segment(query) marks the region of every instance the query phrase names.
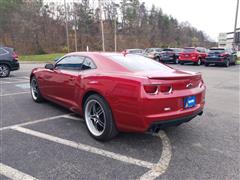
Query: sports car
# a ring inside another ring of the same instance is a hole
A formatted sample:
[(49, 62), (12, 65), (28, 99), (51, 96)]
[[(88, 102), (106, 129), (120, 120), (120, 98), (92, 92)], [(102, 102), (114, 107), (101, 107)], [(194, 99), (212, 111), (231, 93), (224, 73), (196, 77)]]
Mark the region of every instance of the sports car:
[(36, 102), (40, 102), (44, 100), (52, 101), (71, 110), (83, 116), (89, 133), (97, 140), (105, 141), (111, 139), (120, 132), (145, 132), (147, 131), (156, 132), (167, 126), (180, 125), (181, 123), (189, 121), (198, 115), (202, 115), (205, 102), (205, 86), (200, 73), (176, 70), (163, 64), (138, 55), (117, 53), (83, 52), (68, 53), (53, 64), (47, 64), (43, 67), (33, 69), (30, 76), (31, 98)]

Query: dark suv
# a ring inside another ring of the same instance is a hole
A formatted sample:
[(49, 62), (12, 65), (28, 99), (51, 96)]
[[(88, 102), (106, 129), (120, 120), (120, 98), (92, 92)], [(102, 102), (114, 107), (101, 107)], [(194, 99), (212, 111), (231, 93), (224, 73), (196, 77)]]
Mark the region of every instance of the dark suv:
[(205, 66), (209, 66), (207, 65), (212, 64), (218, 65), (216, 64), (221, 64), (227, 67), (231, 64), (235, 65), (236, 63), (237, 57), (236, 52), (230, 49), (220, 48), (211, 48), (210, 51), (207, 56), (205, 60)]
[(20, 68), (18, 60), (18, 55), (15, 53), (13, 48), (5, 47), (1, 47), (0, 45), (0, 78), (3, 77), (8, 77), (10, 75), (10, 71), (18, 70)]
[(164, 48), (160, 54), (160, 61), (163, 62), (172, 62), (178, 64), (178, 61), (179, 55), (182, 51), (183, 53), (183, 49), (177, 48), (165, 48), (165, 50)]

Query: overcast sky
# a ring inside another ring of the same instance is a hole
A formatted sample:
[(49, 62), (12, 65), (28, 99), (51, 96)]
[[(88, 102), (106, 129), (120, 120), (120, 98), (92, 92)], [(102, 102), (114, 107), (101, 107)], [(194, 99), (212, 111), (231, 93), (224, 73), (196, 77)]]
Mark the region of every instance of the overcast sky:
[[(151, 8), (152, 3), (157, 7), (161, 7), (164, 13), (171, 15), (179, 21), (187, 21), (193, 26), (200, 30), (202, 30), (212, 38), (212, 39), (217, 41), (218, 35), (221, 32), (232, 32), (234, 28), (235, 17), (236, 7), (237, 0), (141, 0), (141, 2), (146, 2), (147, 7)], [(238, 20), (238, 27), (240, 27), (240, 13), (239, 11)]]

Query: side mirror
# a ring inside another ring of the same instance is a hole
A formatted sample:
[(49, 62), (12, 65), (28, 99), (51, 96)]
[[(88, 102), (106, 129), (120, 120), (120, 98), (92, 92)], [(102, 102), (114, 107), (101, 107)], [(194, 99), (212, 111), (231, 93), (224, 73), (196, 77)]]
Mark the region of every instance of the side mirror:
[(46, 64), (45, 67), (46, 69), (53, 70), (54, 69), (54, 65), (52, 64)]

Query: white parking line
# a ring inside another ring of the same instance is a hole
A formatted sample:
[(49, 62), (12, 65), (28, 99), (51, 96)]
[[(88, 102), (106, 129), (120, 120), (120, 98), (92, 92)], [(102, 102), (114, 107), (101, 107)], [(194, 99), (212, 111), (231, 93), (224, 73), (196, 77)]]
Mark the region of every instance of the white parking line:
[(11, 129), (30, 135), (44, 139), (50, 141), (68, 146), (81, 150), (88, 152), (106, 157), (127, 163), (132, 164), (150, 169), (149, 171), (142, 175), (139, 179), (142, 180), (152, 180), (165, 173), (168, 168), (171, 158), (172, 154), (172, 150), (171, 146), (170, 141), (165, 132), (163, 131), (159, 131), (159, 133), (154, 135), (160, 138), (162, 142), (162, 153), (160, 159), (157, 164), (137, 159), (112, 152), (101, 149), (84, 144), (64, 139), (47, 134), (22, 127), (20, 126), (24, 126), (41, 122), (53, 120), (55, 119), (64, 117), (69, 119), (83, 121), (83, 119), (72, 116), (75, 113), (69, 113), (71, 114), (66, 114), (42, 119), (24, 123), (19, 124), (6, 127), (0, 128), (0, 130)]
[(0, 164), (0, 174), (9, 178), (13, 180), (37, 180), (37, 179), (31, 176), (20, 171), (9, 166), (5, 165), (1, 163)]
[(154, 168), (154, 164), (149, 162), (137, 159), (119, 154), (101, 149), (84, 144), (80, 143), (78, 143), (68, 140), (60, 138), (50, 135), (36, 131), (21, 127), (14, 127), (11, 129), (27, 134), (44, 139), (50, 141), (54, 142), (68, 146), (84, 151), (88, 152), (113, 159), (127, 163), (143, 167), (151, 169), (153, 166)]
[(82, 118), (69, 115), (67, 115), (63, 117), (73, 120), (82, 121), (84, 121)]
[(26, 92), (13, 93), (5, 94), (1, 94), (0, 97), (11, 96), (23, 94), (29, 94), (31, 92), (28, 91), (24, 91)]
[(1, 80), (19, 80), (26, 79), (30, 79), (30, 77), (28, 76), (15, 76), (11, 77), (8, 77)]
[(155, 134), (161, 138), (163, 147), (161, 157), (158, 163), (149, 171), (144, 174), (140, 177), (140, 180), (152, 180), (163, 174), (167, 170), (170, 163), (171, 158), (172, 154), (172, 150), (171, 146), (170, 141), (165, 132), (160, 130), (158, 134)]
[(0, 85), (3, 84), (12, 84), (21, 83), (25, 83), (30, 82), (25, 80), (23, 81), (11, 81), (13, 82), (7, 81), (0, 81)]
[[(0, 84), (7, 84), (12, 82), (9, 81), (2, 81), (1, 79)], [(3, 82), (5, 83), (2, 83)]]
[(10, 129), (17, 126), (17, 127), (20, 126), (25, 126), (38, 123), (52, 120), (59, 118), (66, 117), (66, 118), (71, 117), (69, 116), (75, 113), (68, 113), (70, 114), (66, 114), (55, 116), (50, 117), (37, 120), (23, 123), (13, 125), (0, 128), (0, 131)]

